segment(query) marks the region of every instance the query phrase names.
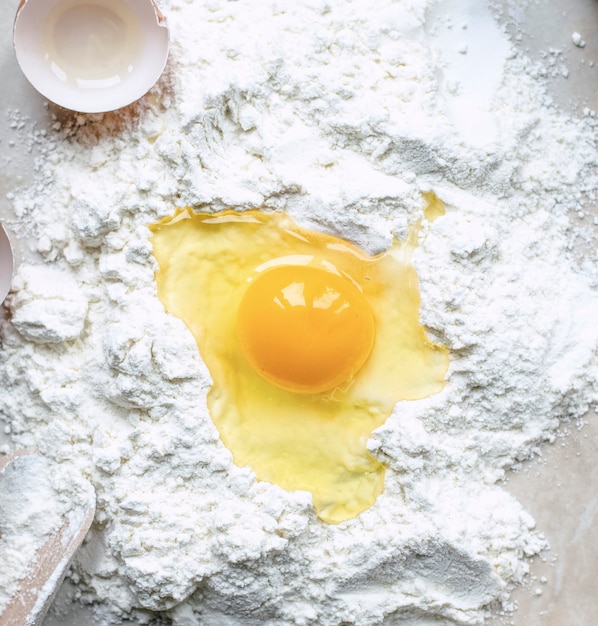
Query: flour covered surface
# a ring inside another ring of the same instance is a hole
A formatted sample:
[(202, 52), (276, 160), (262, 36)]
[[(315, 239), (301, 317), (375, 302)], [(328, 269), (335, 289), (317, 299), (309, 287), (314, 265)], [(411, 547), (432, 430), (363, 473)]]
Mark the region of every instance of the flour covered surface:
[[(0, 415), (13, 447), (35, 447), (66, 471), (89, 479), (97, 494), (96, 520), (72, 567), (74, 598), (91, 605), (98, 626), (136, 621), (141, 624), (260, 626), (482, 625), (494, 615), (512, 612), (511, 591), (525, 582), (530, 558), (548, 547), (541, 529), (502, 484), (509, 471), (535, 455), (565, 421), (581, 420), (598, 401), (598, 269), (595, 258), (571, 246), (582, 237), (592, 244), (596, 225), (578, 231), (574, 219), (596, 200), (598, 155), (593, 117), (569, 118), (552, 105), (532, 63), (514, 49), (486, 5), (459, 0), (380, 0), (373, 11), (371, 0), (160, 1), (169, 23), (172, 44), (169, 65), (160, 83), (137, 105), (116, 113), (92, 116), (60, 113), (46, 133), (34, 131), (39, 151), (33, 186), (12, 194), (14, 218), (7, 224), (21, 241), (33, 242), (34, 253), (22, 257), (0, 329)], [(329, 524), (316, 516), (311, 495), (259, 480), (249, 466), (237, 466), (212, 420), (206, 400), (213, 381), (184, 322), (166, 313), (157, 293), (149, 226), (187, 206), (200, 213), (254, 210), (289, 214), (298, 225), (348, 240), (372, 256), (405, 239), (424, 215), (426, 194), (440, 198), (447, 212), (430, 222), (412, 256), (421, 295), (420, 320), (431, 340), (448, 349), (449, 365), (443, 390), (420, 400), (400, 401), (367, 441), (367, 452), (385, 468), (383, 490), (372, 506), (342, 523)]]

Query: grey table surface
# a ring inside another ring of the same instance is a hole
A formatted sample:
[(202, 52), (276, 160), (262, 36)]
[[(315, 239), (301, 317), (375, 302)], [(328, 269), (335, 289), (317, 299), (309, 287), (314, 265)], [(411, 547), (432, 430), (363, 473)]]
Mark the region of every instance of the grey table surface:
[[(520, 607), (514, 616), (492, 621), (490, 625), (537, 626), (592, 626), (598, 623), (598, 595), (594, 590), (598, 574), (598, 475), (598, 417), (591, 414), (582, 430), (573, 425), (563, 426), (563, 436), (542, 449), (542, 457), (509, 476), (506, 488), (518, 498), (537, 520), (538, 528), (548, 537), (552, 550), (534, 561), (529, 586), (515, 591), (514, 598)], [(512, 0), (501, 0), (493, 3), (508, 29), (516, 38), (517, 46), (533, 59), (544, 61), (551, 56), (569, 72), (566, 78), (561, 74), (549, 79), (549, 88), (561, 108), (572, 116), (581, 116), (585, 106), (598, 111), (598, 2), (594, 0), (533, 0), (517, 3)], [(12, 49), (12, 24), (17, 1), (2, 0), (0, 7), (0, 184), (0, 222), (11, 215), (11, 204), (5, 194), (32, 179), (34, 150), (26, 145), (13, 144), (15, 115), (37, 120), (40, 127), (50, 123), (49, 112), (42, 99), (25, 80), (18, 68)], [(93, 619), (83, 608), (75, 608), (67, 615), (50, 613), (43, 626), (93, 626)], [(572, 44), (571, 34), (578, 31), (587, 43), (582, 49)], [(17, 256), (22, 258), (29, 254), (23, 241), (17, 244)], [(595, 206), (587, 209), (596, 212)]]

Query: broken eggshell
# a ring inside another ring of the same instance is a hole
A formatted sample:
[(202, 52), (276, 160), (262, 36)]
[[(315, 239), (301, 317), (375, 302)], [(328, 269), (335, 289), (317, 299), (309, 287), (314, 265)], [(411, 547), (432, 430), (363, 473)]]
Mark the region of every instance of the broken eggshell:
[(10, 289), (13, 276), (14, 266), (14, 261), (12, 249), (7, 233), (0, 223), (0, 304), (3, 302)]
[(129, 105), (140, 98), (156, 83), (163, 71), (168, 57), (169, 33), (166, 20), (153, 0), (22, 0), (17, 11), (14, 26), (14, 46), (18, 63), (30, 83), (45, 97), (64, 108), (85, 113), (107, 112)]

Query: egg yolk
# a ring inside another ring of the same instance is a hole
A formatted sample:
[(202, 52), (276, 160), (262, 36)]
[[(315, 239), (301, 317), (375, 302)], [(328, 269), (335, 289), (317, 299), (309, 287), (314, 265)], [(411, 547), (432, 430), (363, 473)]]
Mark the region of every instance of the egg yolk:
[(425, 195), (424, 219), (412, 225), (403, 241), (395, 241), (385, 253), (371, 257), (349, 241), (298, 226), (287, 214), (257, 211), (197, 213), (187, 207), (151, 226), (153, 251), (159, 268), (156, 274), (157, 292), (167, 311), (183, 320), (192, 334), (213, 381), (206, 404), (223, 443), (231, 452), (236, 466), (252, 468), (257, 478), (290, 491), (299, 490), (311, 493), (316, 514), (326, 523), (338, 523), (353, 518), (374, 504), (384, 488), (385, 464), (367, 450), (371, 435), (395, 409), (400, 420), (400, 401), (418, 400), (442, 390), (448, 366), (447, 349), (431, 340), (419, 321), (420, 305), (418, 278), (410, 259), (432, 221), (444, 214), (444, 205), (432, 194)]
[(373, 313), (369, 304), (357, 286), (348, 279), (321, 268), (293, 265), (276, 267), (268, 270), (251, 282), (239, 306), (237, 317), (237, 333), (242, 350), (249, 362), (264, 378), (285, 389), (306, 393), (318, 393), (338, 387), (351, 380), (367, 359), (372, 349), (375, 333)]

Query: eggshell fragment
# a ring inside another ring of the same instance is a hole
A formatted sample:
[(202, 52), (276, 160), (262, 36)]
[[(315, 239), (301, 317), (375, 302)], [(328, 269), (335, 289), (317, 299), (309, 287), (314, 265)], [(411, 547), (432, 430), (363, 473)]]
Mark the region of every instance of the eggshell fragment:
[(0, 223), (0, 304), (9, 292), (12, 280), (14, 268), (14, 262), (12, 248), (7, 234)]

